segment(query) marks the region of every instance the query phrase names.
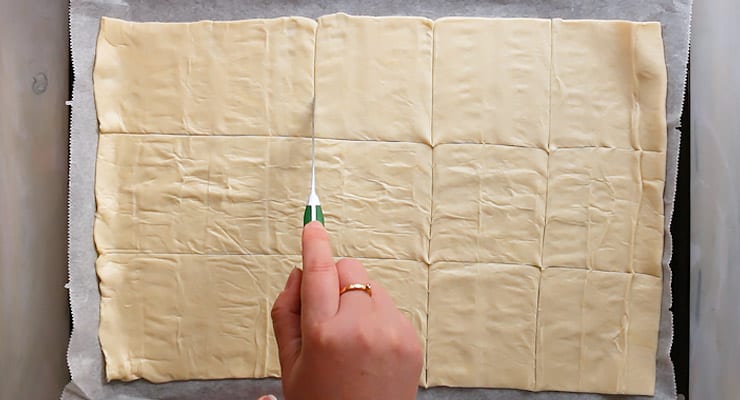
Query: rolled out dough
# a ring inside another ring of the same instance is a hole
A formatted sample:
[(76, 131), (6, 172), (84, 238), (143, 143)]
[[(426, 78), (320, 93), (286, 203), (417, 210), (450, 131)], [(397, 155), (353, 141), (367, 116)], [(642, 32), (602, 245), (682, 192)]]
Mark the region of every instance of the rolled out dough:
[(336, 14), (313, 21), (301, 18), (169, 24), (102, 20), (94, 71), (95, 95), (100, 128), (95, 194), (98, 207), (95, 228), (101, 296), (100, 334), (108, 379), (165, 381), (185, 379), (256, 378), (280, 374), (268, 310), (291, 268), (300, 262), (300, 224), (309, 177), (311, 121), (315, 123), (319, 191), (336, 255), (359, 257), (415, 326), (428, 354), (419, 384), (639, 394), (653, 394), (661, 287), (666, 138), (665, 123), (666, 75), (659, 24), (618, 21), (575, 21), (524, 19), (358, 17)]
[(549, 129), (549, 101), (551, 54), (551, 21), (547, 19), (507, 19), (461, 18), (439, 18), (434, 25), (434, 79), (433, 140), (435, 145), (445, 143), (479, 143), (533, 147), (547, 149)]
[(550, 148), (569, 147), (611, 147), (665, 152), (667, 139), (665, 110), (667, 79), (660, 27), (658, 23), (635, 23), (620, 21), (571, 21), (553, 20), (552, 30), (551, 113)]
[(430, 271), (430, 288), (428, 345), (429, 385), (481, 387), (489, 386), (530, 390), (535, 390), (535, 337), (537, 325), (537, 309), (540, 269), (534, 266), (506, 264), (439, 262), (433, 265)]
[(516, 264), (541, 265), (541, 255), (545, 214), (548, 154), (544, 149), (478, 144), (442, 144), (434, 147), (434, 206), (432, 227), (431, 256), (432, 261), (502, 262)]
[(432, 67), (432, 21), (425, 18), (415, 17), (357, 17), (344, 14), (334, 14), (318, 18), (315, 79), (316, 87), (315, 128), (317, 137), (340, 139), (394, 141), (406, 141), (431, 144)]
[(100, 133), (132, 132), (283, 136), (310, 136), (313, 94), (315, 21), (305, 18), (287, 17), (274, 19), (222, 22), (205, 21), (179, 24), (153, 23), (131, 24), (122, 20), (103, 18), (97, 45), (94, 72), (94, 88), (96, 107), (106, 112), (98, 112)]
[(624, 272), (637, 272), (661, 276), (660, 262), (662, 253), (663, 223), (663, 210), (662, 193), (665, 177), (665, 153), (659, 152), (627, 150), (611, 148), (569, 148), (552, 150), (550, 154), (547, 214), (544, 251), (544, 266), (562, 266)]
[(657, 344), (658, 315), (660, 311), (660, 297), (661, 279), (650, 275), (617, 273), (565, 268), (548, 268), (542, 272), (540, 292), (537, 340), (537, 390), (558, 390), (617, 393), (649, 393), (653, 391), (655, 379), (654, 355)]

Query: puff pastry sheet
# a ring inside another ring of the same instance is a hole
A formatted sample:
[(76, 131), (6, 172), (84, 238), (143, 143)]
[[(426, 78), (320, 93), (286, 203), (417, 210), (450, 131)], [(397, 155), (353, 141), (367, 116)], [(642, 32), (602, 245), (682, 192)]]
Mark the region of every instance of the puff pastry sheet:
[(666, 135), (665, 116), (666, 74), (660, 27), (657, 23), (523, 19), (362, 17), (334, 14), (315, 21), (304, 18), (165, 24), (102, 19), (94, 72), (94, 91), (100, 129), (95, 188), (97, 207), (95, 229), (101, 297), (100, 335), (108, 379), (164, 381), (190, 379), (255, 378), (280, 375), (269, 311), (291, 268), (300, 265), (300, 230), (310, 174), (311, 124), (316, 132), (317, 182), (336, 256), (360, 257), (374, 280), (388, 289), (400, 310), (412, 321), (427, 351), (421, 386), (459, 386), (638, 394), (653, 394), (660, 305), (663, 240)]

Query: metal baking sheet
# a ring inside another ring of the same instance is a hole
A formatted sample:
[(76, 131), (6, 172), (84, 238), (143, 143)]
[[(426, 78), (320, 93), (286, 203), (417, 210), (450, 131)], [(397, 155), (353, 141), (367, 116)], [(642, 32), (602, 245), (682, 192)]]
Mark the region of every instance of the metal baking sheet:
[[(101, 15), (136, 21), (182, 22), (208, 19), (229, 20), (296, 15), (314, 18), (335, 12), (363, 15), (417, 15), (434, 19), (446, 16), (526, 17), (577, 19), (620, 19), (638, 21), (660, 21), (662, 25), (668, 74), (667, 119), (668, 132), (667, 173), (664, 197), (665, 209), (665, 244), (663, 256), (663, 299), (657, 360), (656, 400), (676, 398), (675, 378), (670, 354), (673, 332), (671, 306), (671, 272), (669, 266), (672, 250), (670, 227), (674, 202), (680, 134), (677, 129), (682, 111), (688, 53), (691, 0), (633, 0), (611, 1), (523, 0), (515, 3), (508, 0), (442, 0), (394, 2), (390, 0), (330, 0), (319, 3), (297, 2), (293, 0), (259, 1), (217, 0), (72, 0), (70, 6), (70, 30), (74, 77), (70, 145), (69, 228), (69, 287), (74, 330), (68, 348), (68, 362), (72, 378), (62, 394), (62, 399), (255, 399), (264, 394), (280, 394), (280, 381), (275, 379), (240, 379), (209, 381), (191, 381), (154, 384), (144, 381), (106, 383), (104, 376), (104, 362), (97, 335), (100, 296), (94, 266), (97, 255), (93, 241), (93, 224), (95, 212), (94, 177), (97, 142), (97, 123), (93, 99), (92, 74), (95, 44)], [(545, 392), (536, 393), (501, 389), (430, 388), (420, 390), (418, 398), (427, 400), (470, 399), (622, 399), (639, 397)]]

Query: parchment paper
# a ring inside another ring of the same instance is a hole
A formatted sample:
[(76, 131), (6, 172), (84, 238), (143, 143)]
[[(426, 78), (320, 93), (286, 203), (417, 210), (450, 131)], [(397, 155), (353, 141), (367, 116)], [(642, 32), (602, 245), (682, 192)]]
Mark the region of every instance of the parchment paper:
[[(418, 15), (434, 19), (445, 16), (522, 17), (582, 19), (623, 19), (637, 21), (658, 21), (662, 22), (668, 77), (667, 114), (668, 138), (666, 187), (664, 195), (665, 211), (665, 243), (663, 255), (663, 297), (656, 371), (656, 399), (676, 398), (675, 378), (670, 353), (673, 333), (671, 305), (671, 273), (669, 265), (672, 253), (670, 226), (673, 213), (680, 134), (677, 129), (682, 111), (688, 53), (691, 0), (552, 1), (544, 0), (522, 0), (515, 4), (508, 0), (442, 0), (394, 2), (390, 0), (329, 0), (320, 4), (300, 3), (293, 0), (260, 1), (216, 0), (72, 0), (70, 8), (70, 28), (74, 78), (70, 146), (69, 229), (69, 287), (73, 321), (73, 331), (68, 351), (68, 362), (72, 379), (62, 394), (62, 399), (254, 399), (266, 393), (280, 394), (280, 382), (274, 379), (248, 380), (191, 381), (154, 384), (141, 380), (129, 383), (118, 382), (106, 383), (104, 377), (104, 362), (97, 336), (100, 297), (94, 266), (97, 255), (93, 242), (93, 225), (95, 209), (94, 176), (98, 133), (92, 87), (92, 72), (95, 44), (101, 15), (137, 21), (181, 22), (207, 19), (228, 20), (295, 15), (314, 18), (335, 12), (363, 15)], [(419, 391), (419, 398), (430, 400), (457, 399), (617, 399), (638, 397), (545, 392), (533, 393), (513, 390), (433, 388)]]

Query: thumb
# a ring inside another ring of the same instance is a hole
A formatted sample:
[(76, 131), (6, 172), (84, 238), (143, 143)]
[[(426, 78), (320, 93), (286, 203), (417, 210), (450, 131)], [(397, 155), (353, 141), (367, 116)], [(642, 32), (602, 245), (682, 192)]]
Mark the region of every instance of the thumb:
[(288, 376), (300, 352), (301, 346), (301, 309), (300, 292), (302, 277), (302, 271), (294, 267), (287, 280), (285, 288), (279, 295), (275, 301), (271, 313), (274, 331), (278, 346), (280, 363), (283, 377)]
[(264, 395), (266, 396), (262, 396), (257, 400), (278, 400), (275, 396), (271, 395)]

